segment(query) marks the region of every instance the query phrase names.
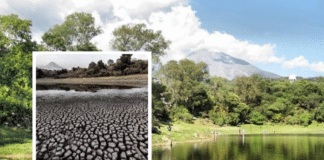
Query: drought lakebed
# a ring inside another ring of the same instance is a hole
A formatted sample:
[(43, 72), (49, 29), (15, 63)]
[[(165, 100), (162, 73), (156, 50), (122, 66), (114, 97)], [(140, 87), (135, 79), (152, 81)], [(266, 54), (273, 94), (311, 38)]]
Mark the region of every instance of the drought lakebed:
[(309, 134), (259, 134), (254, 134), (252, 135), (223, 135), (217, 136), (215, 140), (203, 142), (185, 143), (178, 143), (172, 146), (172, 148), (168, 146), (153, 146), (152, 149), (153, 160), (189, 159), (240, 159), (244, 160), (275, 159), (281, 160), (298, 159), (324, 159), (324, 135), (316, 134), (311, 135)]
[(77, 91), (73, 89), (63, 90), (38, 90), (36, 94), (37, 120), (37, 140), (36, 145), (37, 159), (60, 159), (64, 158), (81, 159), (148, 159), (148, 86), (139, 88), (115, 88), (92, 90), (91, 92), (81, 91)]

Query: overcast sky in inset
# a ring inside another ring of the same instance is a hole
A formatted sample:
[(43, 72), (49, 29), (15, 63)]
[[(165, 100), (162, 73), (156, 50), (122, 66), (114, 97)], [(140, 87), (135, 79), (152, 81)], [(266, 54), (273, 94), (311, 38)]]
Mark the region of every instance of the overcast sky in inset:
[[(50, 63), (50, 62), (54, 62), (60, 66), (67, 69), (71, 69), (72, 67), (76, 67), (87, 68), (91, 62), (95, 62), (96, 63), (100, 60), (102, 60), (105, 65), (109, 61), (107, 60), (112, 59), (115, 63), (118, 58), (120, 58), (121, 54), (108, 54), (110, 53), (104, 54), (97, 54), (99, 53), (84, 54), (72, 53), (62, 54), (62, 52), (59, 54), (54, 54), (56, 53), (50, 54), (38, 54), (36, 58), (36, 66), (44, 66)], [(148, 60), (147, 55), (145, 54), (132, 54), (132, 59), (136, 58), (137, 59)]]

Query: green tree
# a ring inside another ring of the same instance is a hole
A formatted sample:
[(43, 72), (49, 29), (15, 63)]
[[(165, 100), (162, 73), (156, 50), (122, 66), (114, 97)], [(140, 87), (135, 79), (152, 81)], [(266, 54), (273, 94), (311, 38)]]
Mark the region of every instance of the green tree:
[(263, 124), (263, 123), (265, 120), (265, 116), (261, 114), (261, 113), (257, 111), (253, 111), (250, 115), (250, 122), (255, 124), (259, 124), (257, 125)]
[(324, 122), (324, 101), (318, 106), (320, 107), (315, 108), (315, 119), (319, 122)]
[(129, 24), (123, 25), (113, 31), (114, 38), (110, 43), (110, 45), (113, 49), (121, 51), (138, 51), (140, 50), (151, 51), (152, 53), (154, 63), (158, 61), (158, 56), (165, 55), (165, 51), (168, 47), (171, 42), (165, 39), (163, 36), (161, 31), (157, 31), (155, 32), (151, 29), (147, 29), (145, 24), (141, 23), (142, 24)]
[[(183, 105), (187, 107), (187, 109), (191, 110), (191, 114), (196, 114), (195, 110), (199, 111), (199, 108), (204, 106), (206, 102), (207, 96), (206, 90), (205, 90), (203, 85), (201, 84), (208, 74), (207, 69), (206, 71), (207, 65), (202, 62), (197, 64), (193, 61), (186, 59), (182, 59), (179, 63), (175, 61), (170, 61), (162, 68), (163, 72), (164, 78), (161, 79), (163, 83), (167, 86), (167, 92), (172, 95), (172, 101), (179, 104), (179, 105)], [(201, 97), (198, 100), (195, 96)]]
[[(82, 13), (84, 12), (78, 13), (76, 12), (66, 17), (64, 22), (60, 25), (56, 25), (48, 30), (42, 37), (43, 41), (50, 47), (55, 50), (59, 50), (64, 51), (69, 50), (92, 51), (98, 51), (94, 44), (90, 43), (91, 39), (96, 36), (103, 32), (100, 27), (95, 27), (95, 20), (90, 13)], [(75, 46), (72, 44), (76, 44)]]
[(309, 112), (305, 112), (301, 114), (299, 118), (301, 124), (305, 126), (308, 126), (311, 122), (313, 117), (312, 114), (308, 113)]
[[(30, 28), (32, 24), (30, 20), (25, 20), (21, 19), (16, 15), (12, 14), (10, 15), (6, 15), (0, 16), (0, 63), (0, 123), (6, 121), (12, 124), (27, 122), (31, 124), (32, 106), (32, 51), (37, 50), (36, 42), (33, 42), (31, 36)], [(26, 122), (26, 118), (28, 119)]]
[(241, 97), (242, 101), (251, 106), (258, 106), (261, 102), (261, 93), (259, 88), (259, 84), (261, 80), (261, 77), (257, 75), (254, 75), (250, 77), (244, 77), (246, 76), (240, 77), (238, 77), (235, 81), (235, 87), (234, 89), (235, 93)]
[(216, 124), (222, 126), (226, 124), (229, 124), (231, 121), (229, 116), (228, 115), (228, 110), (223, 107), (219, 106), (215, 105), (217, 106), (214, 106), (212, 110), (209, 111), (209, 118)]

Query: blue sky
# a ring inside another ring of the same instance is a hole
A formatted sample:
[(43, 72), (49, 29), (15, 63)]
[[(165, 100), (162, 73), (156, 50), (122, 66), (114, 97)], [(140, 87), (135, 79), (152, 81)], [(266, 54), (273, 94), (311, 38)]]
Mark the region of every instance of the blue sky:
[[(201, 27), (211, 32), (215, 30), (222, 31), (232, 35), (237, 38), (247, 40), (252, 43), (261, 45), (269, 43), (276, 45), (275, 50), (275, 54), (279, 57), (285, 56), (285, 60), (290, 60), (302, 55), (310, 63), (324, 61), (324, 1), (318, 1), (314, 0), (310, 1), (275, 1), (259, 1), (255, 0), (245, 1), (201, 1), (191, 0), (189, 3), (201, 22)], [(260, 68), (283, 76), (287, 76), (292, 73), (298, 76), (308, 77), (317, 76), (323, 76), (324, 73), (314, 71), (306, 67), (283, 68), (281, 64), (270, 64), (253, 62), (253, 64)]]
[(165, 56), (160, 57), (163, 64), (171, 60), (179, 60), (184, 58), (192, 52), (203, 50), (211, 52), (223, 52), (233, 57), (245, 60), (255, 65), (261, 69), (275, 73), (281, 76), (288, 76), (292, 74), (305, 77), (324, 76), (324, 9), (324, 1), (311, 0), (307, 1), (285, 1), (271, 0), (265, 1), (249, 0), (241, 1), (219, 0), (215, 1), (209, 0), (200, 1), (196, 0), (123, 0), (96, 0), (90, 1), (66, 0), (50, 0), (46, 1), (34, 0), (25, 1), (21, 0), (0, 0), (0, 15), (13, 13), (18, 15), (22, 18), (31, 19), (33, 23), (32, 32), (32, 38), (40, 44), (42, 35), (52, 26), (63, 23), (66, 16), (75, 12), (84, 12), (91, 13), (95, 20), (96, 25), (101, 27), (104, 32), (91, 40), (100, 49), (104, 51), (112, 51), (109, 44), (113, 37), (112, 31), (124, 24), (131, 23), (145, 23), (149, 29), (160, 30), (165, 38), (172, 42)]

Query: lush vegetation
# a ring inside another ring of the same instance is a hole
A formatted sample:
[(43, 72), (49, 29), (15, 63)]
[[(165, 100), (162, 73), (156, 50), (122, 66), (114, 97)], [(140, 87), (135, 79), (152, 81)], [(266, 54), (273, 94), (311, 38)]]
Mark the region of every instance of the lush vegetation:
[[(3, 155), (8, 155), (12, 154), (15, 155), (20, 158), (31, 158), (32, 154), (32, 132), (31, 130), (23, 129), (15, 127), (11, 127), (3, 125), (0, 128), (1, 137), (0, 140), (0, 157)], [(11, 144), (12, 145), (7, 145), (7, 144)]]
[(75, 14), (68, 15), (63, 23), (59, 25), (58, 24), (48, 30), (42, 37), (43, 41), (46, 45), (45, 44), (45, 48), (49, 50), (62, 51), (99, 51), (95, 45), (90, 42), (91, 39), (103, 32), (101, 27), (95, 27), (95, 20), (90, 13), (73, 13)]
[(160, 68), (160, 70), (154, 76), (160, 81), (152, 85), (152, 100), (153, 126), (158, 127), (162, 121), (179, 120), (189, 122), (193, 121), (193, 117), (209, 118), (213, 123), (221, 126), (226, 125), (236, 126), (242, 124), (255, 124), (260, 125), (266, 122), (308, 126), (313, 121), (320, 123), (324, 122), (324, 77), (319, 77), (311, 80), (301, 79), (291, 83), (287, 78), (278, 79), (274, 80), (263, 78), (257, 75), (253, 75), (249, 77), (242, 76), (230, 81), (220, 77), (209, 77), (206, 64), (201, 62), (197, 64), (190, 60), (184, 59), (177, 62), (172, 60)]
[(169, 45), (171, 42), (165, 39), (163, 36), (161, 31), (157, 31), (155, 32), (151, 29), (147, 29), (145, 24), (126, 24), (114, 30), (113, 33), (114, 37), (110, 43), (110, 45), (113, 49), (121, 51), (137, 51), (142, 50), (149, 51), (153, 54), (152, 55), (153, 62), (157, 63), (159, 60), (159, 56), (164, 55), (166, 54), (165, 49), (167, 49)]
[(36, 50), (36, 42), (31, 41), (31, 35), (30, 28), (32, 24), (30, 20), (22, 20), (16, 15), (9, 15), (7, 16), (0, 16), (0, 86), (0, 124), (4, 124), (12, 126), (18, 126), (27, 128), (31, 127), (32, 117), (32, 55), (32, 51)]
[[(220, 127), (212, 123), (214, 122), (208, 118), (198, 118), (195, 120), (191, 122), (193, 123), (189, 123), (182, 121), (176, 121), (170, 124), (162, 121), (160, 124), (159, 134), (152, 134), (152, 144), (165, 144), (166, 141), (162, 139), (170, 139), (177, 142), (198, 141), (209, 141), (214, 138), (213, 131), (216, 131), (222, 135), (227, 134), (238, 134), (238, 130), (245, 130), (245, 134), (263, 134), (264, 129), (269, 134), (310, 134), (308, 133), (317, 134), (324, 134), (324, 123), (318, 123), (315, 121), (307, 127), (301, 126), (303, 125), (297, 126), (288, 124), (267, 122), (262, 125), (250, 124), (243, 124), (239, 126), (232, 126)], [(167, 130), (168, 125), (171, 125), (171, 131)], [(198, 136), (194, 136), (195, 133)]]
[(125, 75), (142, 74), (147, 74), (148, 72), (148, 62), (147, 60), (143, 60), (131, 59), (132, 55), (130, 54), (122, 54), (120, 58), (118, 58), (115, 64), (111, 59), (107, 61), (107, 65), (101, 60), (98, 61), (98, 63), (92, 62), (90, 63), (88, 68), (73, 67), (72, 70), (63, 69), (61, 70), (50, 70), (36, 68), (36, 78), (75, 78), (96, 77), (119, 76)]

